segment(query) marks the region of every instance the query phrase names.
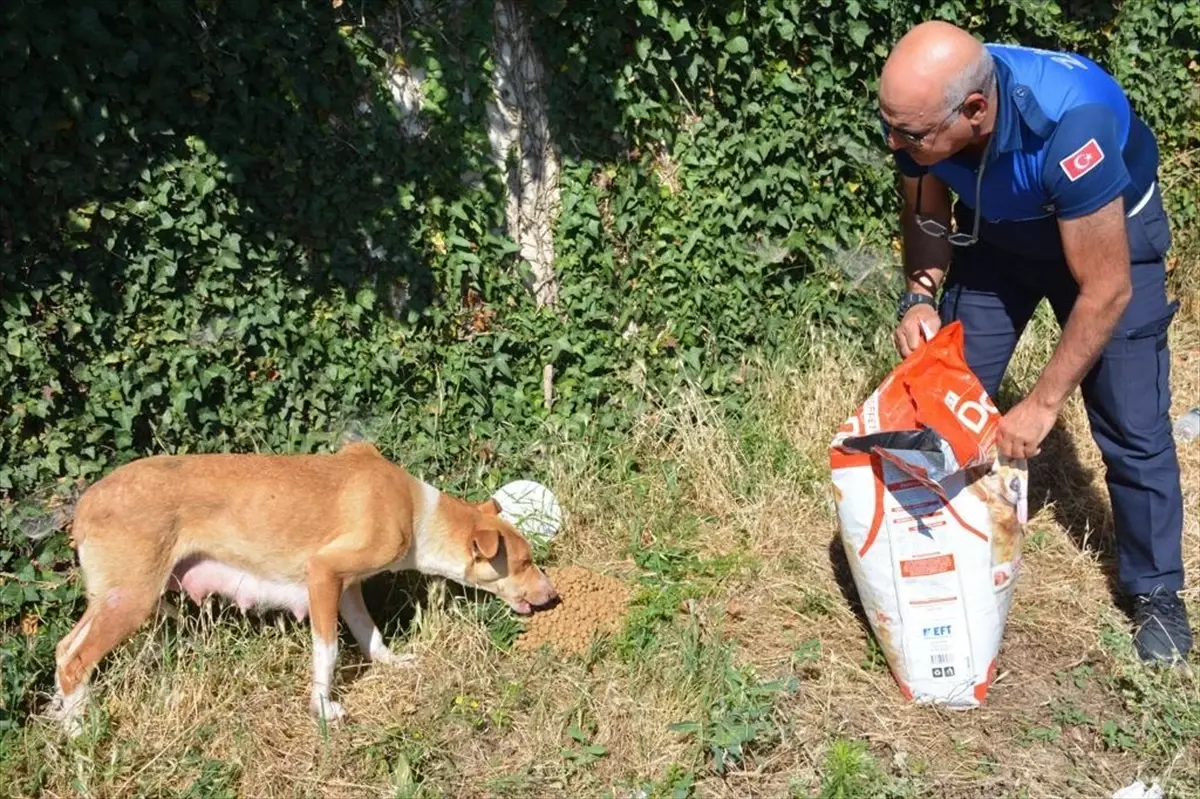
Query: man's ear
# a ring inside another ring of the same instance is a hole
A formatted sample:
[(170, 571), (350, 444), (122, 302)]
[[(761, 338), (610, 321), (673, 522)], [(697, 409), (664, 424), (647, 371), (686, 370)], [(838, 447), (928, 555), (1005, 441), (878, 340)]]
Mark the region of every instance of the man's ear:
[(989, 107), (989, 103), (987, 95), (982, 93), (974, 93), (967, 101), (964, 105), (963, 112), (972, 126), (976, 128), (981, 127)]
[(489, 498), (489, 499), (475, 505), (476, 509), (485, 514), (494, 516), (499, 515), (501, 509), (498, 502), (493, 498)]
[(482, 524), (473, 530), (471, 541), (472, 553), (475, 558), (490, 560), (496, 556), (499, 550), (500, 536), (498, 528), (492, 525)]

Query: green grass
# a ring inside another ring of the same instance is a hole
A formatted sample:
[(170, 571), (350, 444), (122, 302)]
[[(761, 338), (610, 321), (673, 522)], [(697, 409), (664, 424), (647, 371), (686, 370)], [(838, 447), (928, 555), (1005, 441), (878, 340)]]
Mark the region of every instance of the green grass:
[[(824, 758), (822, 778), (819, 799), (898, 799), (917, 796), (909, 781), (895, 778), (887, 774), (861, 741), (848, 740), (838, 738), (830, 743)], [(797, 796), (808, 795), (797, 792)]]
[[(1200, 684), (1192, 674), (1147, 670), (1133, 661), (1126, 621), (1113, 607), (1098, 562), (1072, 545), (1060, 506), (1050, 504), (1035, 517), (1000, 663), (1001, 677), (984, 708), (956, 715), (910, 705), (899, 696), (882, 651), (850, 606), (830, 560), (836, 527), (828, 495), (826, 449), (830, 432), (878, 376), (868, 356), (847, 341), (816, 338), (750, 375), (739, 404), (720, 407), (689, 391), (667, 399), (618, 447), (563, 446), (547, 455), (556, 491), (572, 514), (560, 536), (538, 552), (543, 564), (577, 563), (619, 576), (637, 589), (622, 630), (580, 658), (514, 649), (523, 624), (498, 600), (430, 579), (376, 577), (366, 595), (393, 647), (418, 656), (411, 669), (365, 668), (345, 635), (337, 691), (352, 717), (344, 728), (320, 731), (306, 715), (309, 635), (305, 625), (186, 608), (181, 622), (163, 620), (142, 630), (104, 662), (82, 738), (70, 744), (38, 719), (0, 737), (0, 783), (14, 796), (503, 796), (560, 795), (673, 797), (747, 795), (864, 799), (923, 797), (1106, 795), (1135, 779), (1157, 780), (1176, 796), (1200, 794)], [(1094, 482), (1100, 479), (1077, 405), (1063, 419)], [(1040, 343), (1025, 347), (1014, 367), (1017, 387), (1035, 373)], [(1187, 562), (1200, 559), (1195, 517), (1188, 516)], [(1185, 479), (1196, 484), (1200, 463), (1185, 453)], [(1200, 384), (1182, 382), (1181, 403), (1194, 403)]]

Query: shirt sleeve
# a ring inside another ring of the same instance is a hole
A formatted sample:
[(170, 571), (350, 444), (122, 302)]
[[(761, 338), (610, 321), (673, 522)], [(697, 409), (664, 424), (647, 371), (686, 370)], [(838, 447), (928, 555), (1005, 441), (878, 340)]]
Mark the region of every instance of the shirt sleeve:
[(1077, 218), (1092, 213), (1116, 198), (1131, 181), (1122, 153), (1116, 116), (1109, 108), (1100, 104), (1088, 104), (1071, 109), (1062, 116), (1047, 144), (1042, 178), (1045, 192), (1055, 206), (1058, 217), (1066, 219)]

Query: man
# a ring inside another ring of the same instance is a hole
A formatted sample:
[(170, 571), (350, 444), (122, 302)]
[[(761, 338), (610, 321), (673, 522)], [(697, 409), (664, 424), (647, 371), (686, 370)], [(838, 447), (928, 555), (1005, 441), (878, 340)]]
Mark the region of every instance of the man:
[[(1102, 453), (1113, 511), (1120, 582), (1134, 600), (1135, 646), (1141, 659), (1157, 663), (1187, 656), (1192, 643), (1183, 599), (1182, 498), (1179, 469), (1170, 427), (1168, 327), (1176, 308), (1166, 297), (1164, 257), (1171, 243), (1168, 223), (1157, 185), (1158, 151), (1154, 135), (1133, 112), (1120, 86), (1094, 62), (1078, 55), (1014, 46), (985, 45), (953, 25), (933, 21), (916, 26), (897, 43), (880, 74), (879, 118), (905, 185), (902, 224), (907, 291), (901, 299), (894, 343), (904, 357), (921, 344), (923, 325), (931, 334), (954, 319), (963, 323), (967, 361), (991, 396), (995, 396), (1020, 335), (1043, 297), (1049, 300), (1063, 333), (1033, 390), (1002, 417), (996, 442), (1005, 457), (1035, 457), (1069, 395), (1080, 386), (1094, 439)], [(958, 196), (952, 233), (949, 188)]]

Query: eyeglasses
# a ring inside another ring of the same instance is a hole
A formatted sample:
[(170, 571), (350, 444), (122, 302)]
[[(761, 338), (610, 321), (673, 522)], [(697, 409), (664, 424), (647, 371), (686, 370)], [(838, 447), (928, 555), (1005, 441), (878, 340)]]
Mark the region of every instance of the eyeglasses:
[(938, 238), (944, 238), (953, 246), (971, 246), (977, 242), (981, 215), (981, 187), (991, 145), (991, 140), (981, 159), (978, 171), (975, 192), (973, 231), (969, 234), (958, 232), (951, 233), (947, 227), (937, 220), (920, 214), (923, 174), (918, 180), (916, 202), (914, 217), (920, 229), (928, 235)]
[(920, 147), (927, 138), (943, 129), (951, 118), (962, 111), (965, 107), (966, 99), (955, 107), (938, 123), (919, 135), (902, 129), (892, 127), (883, 116), (882, 110), (877, 109), (877, 114), (885, 139), (894, 134), (912, 147)]

